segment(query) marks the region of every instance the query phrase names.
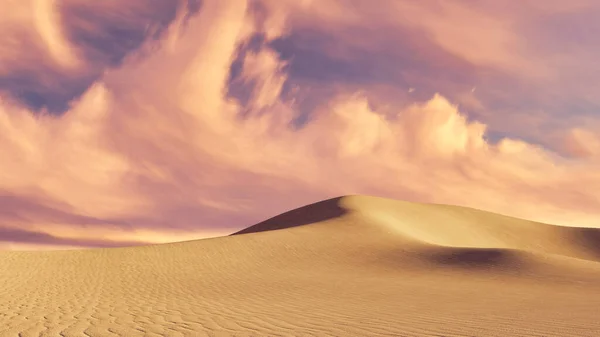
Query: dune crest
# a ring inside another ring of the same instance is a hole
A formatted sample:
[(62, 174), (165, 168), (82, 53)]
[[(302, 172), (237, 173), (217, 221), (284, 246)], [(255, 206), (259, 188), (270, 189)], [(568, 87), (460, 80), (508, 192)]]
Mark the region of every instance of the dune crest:
[(569, 227), (544, 224), (464, 207), (450, 205), (413, 203), (370, 196), (345, 196), (322, 201), (287, 212), (232, 234), (236, 235), (284, 229), (305, 225), (315, 224), (338, 218), (360, 218), (364, 225), (378, 228), (419, 243), (443, 247), (505, 249), (520, 250), (534, 253), (553, 254), (595, 261), (600, 261), (600, 228), (591, 228)]
[(365, 196), (350, 196), (326, 200), (284, 213), (226, 237), (151, 246), (50, 252), (0, 252), (0, 336), (401, 336), (600, 336), (597, 308), (600, 303), (600, 266), (597, 229), (552, 226), (456, 206), (420, 204)]
[(275, 230), (295, 227), (324, 221), (340, 217), (346, 214), (350, 210), (343, 207), (342, 200), (346, 197), (338, 197), (317, 202), (306, 206), (291, 210), (239, 231), (232, 234), (233, 235), (245, 234)]

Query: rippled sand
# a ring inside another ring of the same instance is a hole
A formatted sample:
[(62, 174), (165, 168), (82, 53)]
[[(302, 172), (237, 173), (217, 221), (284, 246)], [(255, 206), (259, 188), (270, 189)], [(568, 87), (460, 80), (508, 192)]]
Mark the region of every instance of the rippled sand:
[(0, 252), (0, 336), (356, 336), (600, 336), (600, 230), (552, 226), (454, 206), (416, 204), (363, 196), (353, 196), (324, 201), (283, 214), (228, 237), (143, 247), (43, 252)]

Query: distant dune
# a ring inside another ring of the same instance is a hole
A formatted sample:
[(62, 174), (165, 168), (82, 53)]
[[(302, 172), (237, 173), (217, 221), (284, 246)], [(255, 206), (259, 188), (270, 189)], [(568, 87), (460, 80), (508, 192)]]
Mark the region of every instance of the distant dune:
[(280, 215), (226, 237), (151, 246), (71, 251), (32, 252), (0, 252), (0, 336), (366, 336), (600, 336), (600, 229), (552, 226), (457, 206), (421, 204), (364, 196), (350, 196), (322, 201)]

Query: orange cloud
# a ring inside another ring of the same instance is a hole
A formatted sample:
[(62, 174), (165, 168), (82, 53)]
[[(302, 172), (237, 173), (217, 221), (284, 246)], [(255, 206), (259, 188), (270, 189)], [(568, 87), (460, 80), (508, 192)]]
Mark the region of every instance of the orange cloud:
[[(0, 42), (0, 76), (7, 76), (16, 69), (38, 68), (42, 66), (65, 70), (74, 71), (83, 64), (75, 45), (71, 43), (63, 30), (59, 3), (55, 0), (28, 0), (20, 1), (8, 0), (8, 4), (4, 4), (3, 8), (11, 8), (2, 14), (0, 28), (3, 32)], [(28, 53), (23, 53), (23, 50), (28, 50)]]
[[(459, 204), (547, 222), (581, 226), (596, 226), (600, 201), (594, 195), (600, 180), (598, 163), (586, 158), (567, 158), (523, 140), (505, 138), (495, 144), (486, 139), (486, 124), (468, 119), (457, 107), (439, 93), (427, 101), (396, 107), (392, 96), (384, 111), (373, 107), (364, 91), (342, 87), (338, 95), (319, 104), (307, 122), (300, 130), (292, 124), (299, 114), (296, 97), (280, 98), (287, 78), (285, 64), (266, 43), (242, 55), (239, 49), (260, 32), (270, 41), (294, 29), (299, 16), (338, 14), (338, 20), (365, 20), (357, 17), (342, 17), (337, 11), (349, 11), (331, 0), (320, 5), (303, 1), (305, 12), (293, 7), (265, 7), (263, 11), (255, 11), (246, 0), (230, 1), (205, 1), (201, 13), (185, 25), (174, 23), (161, 44), (149, 43), (138, 58), (131, 58), (120, 67), (106, 72), (63, 116), (37, 115), (0, 95), (0, 193), (31, 202), (12, 217), (0, 205), (0, 227), (8, 230), (25, 229), (68, 241), (73, 247), (100, 238), (108, 242), (168, 242), (227, 233), (292, 207), (330, 196), (363, 193), (417, 201)], [(511, 54), (516, 35), (501, 22), (480, 16), (477, 21), (490, 29), (462, 35), (446, 28), (477, 14), (463, 7), (443, 7), (450, 16), (442, 18), (407, 2), (385, 14), (373, 8), (366, 13), (391, 24), (398, 13), (416, 17), (409, 23), (427, 29), (441, 45), (474, 63), (515, 65), (520, 62)], [(38, 17), (40, 24), (55, 27), (44, 29), (49, 54), (67, 65), (75, 64), (76, 55), (56, 23), (57, 17)], [(248, 102), (243, 104), (227, 94), (232, 63), (242, 56), (239, 81), (247, 87)], [(574, 131), (569, 147), (573, 152), (597, 155), (597, 140), (591, 134)], [(478, 46), (489, 46), (486, 36), (500, 43), (487, 52)], [(10, 63), (2, 50), (0, 69)], [(41, 206), (61, 213), (50, 215), (39, 210)], [(342, 34), (339, 39), (353, 38)]]
[(598, 158), (600, 155), (600, 137), (598, 137), (598, 133), (585, 128), (574, 128), (566, 131), (560, 141), (561, 142), (555, 146), (562, 152), (567, 155), (580, 158)]

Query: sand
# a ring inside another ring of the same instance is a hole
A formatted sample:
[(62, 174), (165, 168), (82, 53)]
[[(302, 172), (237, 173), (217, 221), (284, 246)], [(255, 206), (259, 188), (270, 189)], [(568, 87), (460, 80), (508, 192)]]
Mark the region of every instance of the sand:
[(552, 226), (454, 206), (417, 204), (363, 196), (353, 196), (324, 201), (283, 214), (228, 237), (142, 247), (40, 252), (0, 252), (0, 336), (421, 336), (600, 336), (600, 230)]

